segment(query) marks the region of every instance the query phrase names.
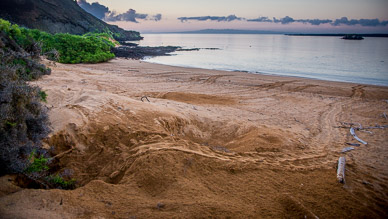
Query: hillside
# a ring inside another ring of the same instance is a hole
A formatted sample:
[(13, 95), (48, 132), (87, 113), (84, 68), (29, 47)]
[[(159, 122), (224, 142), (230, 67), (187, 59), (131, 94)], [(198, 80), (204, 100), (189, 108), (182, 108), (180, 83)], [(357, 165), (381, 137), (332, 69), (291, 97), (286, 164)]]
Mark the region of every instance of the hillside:
[(137, 31), (127, 31), (114, 25), (110, 25), (100, 20), (88, 13), (78, 6), (77, 2), (72, 0), (2, 0), (0, 3), (0, 18), (2, 18), (26, 27), (39, 29), (51, 33), (59, 33), (84, 34), (88, 32), (105, 32), (109, 30), (114, 33), (115, 39), (119, 41), (136, 40), (143, 39)]

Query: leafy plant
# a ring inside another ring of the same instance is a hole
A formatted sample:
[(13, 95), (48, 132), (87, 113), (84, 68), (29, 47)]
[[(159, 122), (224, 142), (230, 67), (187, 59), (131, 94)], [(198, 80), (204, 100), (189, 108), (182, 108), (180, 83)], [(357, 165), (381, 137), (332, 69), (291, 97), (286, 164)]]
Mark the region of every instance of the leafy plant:
[(40, 98), (43, 102), (47, 102), (47, 96), (48, 96), (45, 91), (39, 91), (39, 94)]
[(15, 122), (6, 121), (5, 124), (9, 126), (14, 127), (18, 124)]
[(73, 189), (75, 187), (76, 181), (75, 179), (66, 180), (61, 176), (58, 174), (54, 175), (52, 175), (47, 177), (47, 179), (50, 183), (54, 184), (55, 187), (61, 187), (63, 189)]
[(28, 167), (25, 171), (27, 173), (34, 173), (43, 171), (47, 171), (49, 168), (47, 165), (48, 161), (49, 163), (49, 158), (45, 158), (43, 155), (37, 156), (36, 150), (33, 150), (29, 156), (28, 159), (30, 161), (30, 165)]
[(30, 152), (34, 149), (41, 151), (41, 140), (46, 137), (49, 131), (46, 109), (40, 104), (39, 88), (31, 86), (25, 81), (36, 79), (45, 74), (50, 74), (50, 71), (43, 65), (37, 61), (40, 51), (39, 47), (33, 39), (23, 34), (23, 29), (16, 25), (12, 25), (7, 21), (0, 19), (0, 122), (0, 175), (11, 173), (25, 173), (26, 169), (29, 171), (42, 170), (46, 169), (43, 165), (47, 159), (40, 156), (33, 160), (28, 160)]
[[(22, 28), (5, 20), (0, 19), (0, 31), (2, 31), (19, 44), (23, 49), (28, 50), (32, 49), (37, 46), (37, 42), (42, 44), (40, 53), (45, 54), (49, 54), (48, 58), (53, 59), (59, 58), (56, 61), (63, 63), (69, 63), (73, 64), (80, 63), (95, 63), (108, 61), (116, 56), (109, 50), (119, 44), (117, 41), (115, 41), (111, 32), (101, 33), (88, 33), (82, 36), (61, 33), (53, 35), (39, 30), (33, 29)], [(53, 55), (52, 51), (56, 51), (54, 54), (58, 53), (59, 57)]]

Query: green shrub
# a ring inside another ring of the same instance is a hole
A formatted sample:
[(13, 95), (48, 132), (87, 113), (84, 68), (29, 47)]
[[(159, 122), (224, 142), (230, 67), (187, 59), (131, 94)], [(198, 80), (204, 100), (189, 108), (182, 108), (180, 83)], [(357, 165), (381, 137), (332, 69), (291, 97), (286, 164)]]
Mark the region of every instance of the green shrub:
[(47, 181), (54, 185), (53, 186), (53, 187), (65, 189), (73, 189), (75, 188), (76, 180), (72, 178), (73, 179), (65, 180), (61, 175), (57, 174), (54, 174), (56, 175), (51, 175), (47, 177)]
[(50, 158), (47, 158), (47, 151), (43, 149), (41, 141), (49, 134), (47, 110), (40, 102), (47, 100), (47, 93), (36, 87), (31, 86), (26, 82), (37, 79), (43, 75), (50, 74), (51, 70), (38, 62), (39, 54), (54, 54), (49, 58), (57, 58), (60, 63), (93, 63), (107, 61), (115, 56), (109, 51), (115, 44), (110, 34), (88, 34), (81, 36), (66, 34), (59, 34), (53, 35), (37, 30), (22, 28), (7, 21), (0, 19), (0, 168), (0, 176), (11, 173), (18, 173), (37, 183), (42, 185), (46, 188), (59, 188), (70, 189), (75, 188), (75, 181), (67, 171), (60, 175), (49, 175), (56, 171), (55, 168), (49, 168)]
[(46, 165), (49, 161), (49, 159), (44, 157), (43, 155), (38, 156), (36, 152), (36, 150), (33, 150), (29, 156), (28, 159), (30, 161), (30, 165), (26, 168), (25, 172), (28, 173), (38, 173), (42, 171), (46, 171), (50, 168)]
[[(48, 54), (48, 58), (63, 63), (69, 63), (73, 64), (80, 63), (98, 63), (107, 61), (115, 57), (110, 51), (111, 48), (118, 44), (118, 42), (114, 40), (111, 33), (89, 33), (82, 36), (61, 33), (53, 35), (45, 32), (34, 29), (21, 28), (15, 24), (13, 25), (8, 21), (0, 19), (0, 31), (2, 31), (12, 39), (16, 41), (21, 47), (27, 51), (33, 50), (37, 46), (35, 42), (40, 42), (42, 50), (38, 54)], [(56, 52), (58, 52), (59, 57), (55, 57)]]
[[(39, 94), (40, 88), (27, 85), (26, 81), (39, 78), (41, 75), (50, 74), (50, 71), (35, 58), (40, 49), (35, 46), (27, 46), (25, 50), (22, 43), (31, 40), (31, 45), (36, 45), (33, 40), (22, 35), (19, 27), (3, 20), (0, 20), (0, 167), (0, 175), (8, 173), (23, 173), (31, 164), (27, 157), (35, 149), (39, 152), (41, 145), (41, 140), (46, 137), (49, 131), (48, 124), (48, 117), (46, 113), (46, 108), (42, 106)], [(37, 157), (37, 162), (42, 161), (41, 157)]]
[(48, 96), (45, 91), (39, 91), (39, 94), (40, 98), (43, 102), (47, 102), (47, 96)]
[(110, 59), (114, 58), (114, 54), (110, 53), (110, 49), (112, 45), (112, 43), (101, 37), (97, 37), (92, 35), (88, 36), (81, 36), (66, 34), (57, 34), (52, 37), (54, 38), (43, 43), (43, 51), (48, 51), (54, 49), (58, 50), (59, 56), (59, 62), (64, 63), (69, 63), (73, 64), (80, 63), (95, 63), (108, 61)]

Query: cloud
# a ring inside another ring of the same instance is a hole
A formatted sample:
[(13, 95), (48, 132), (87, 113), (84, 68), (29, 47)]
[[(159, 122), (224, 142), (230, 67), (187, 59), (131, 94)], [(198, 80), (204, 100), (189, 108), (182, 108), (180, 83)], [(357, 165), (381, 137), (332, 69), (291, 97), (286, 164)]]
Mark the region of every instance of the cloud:
[(91, 4), (90, 4), (84, 0), (78, 0), (77, 2), (80, 7), (89, 13), (100, 19), (103, 19), (105, 16), (105, 14), (110, 12), (108, 7), (105, 6), (98, 3), (99, 2), (95, 2)]
[(157, 14), (153, 16), (152, 16), (151, 20), (158, 21), (160, 21), (162, 19), (162, 15), (161, 14)]
[(336, 19), (332, 24), (333, 26), (346, 25), (357, 25), (373, 27), (380, 26), (386, 26), (388, 25), (388, 21), (381, 21), (378, 19), (358, 19), (360, 20), (353, 19), (349, 20), (347, 17), (343, 17), (340, 19)]
[(329, 19), (323, 19), (325, 20), (317, 19), (301, 19), (297, 20), (297, 22), (306, 23), (308, 23), (312, 25), (317, 25), (317, 26), (321, 24), (323, 24), (332, 23), (333, 21)]
[(343, 17), (334, 21), (329, 19), (294, 19), (288, 16), (286, 16), (283, 18), (278, 19), (274, 17), (272, 20), (267, 17), (261, 17), (254, 19), (247, 19), (248, 22), (267, 22), (280, 23), (284, 25), (293, 23), (297, 22), (298, 23), (302, 23), (314, 25), (319, 26), (317, 25), (326, 24), (330, 24), (333, 26), (345, 25), (352, 26), (357, 25), (373, 27), (378, 26), (388, 26), (388, 21), (381, 21), (378, 19), (353, 19), (349, 20), (347, 17)]
[(78, 5), (83, 9), (89, 13), (102, 20), (114, 22), (115, 21), (127, 21), (131, 22), (138, 23), (137, 19), (144, 20), (148, 20), (159, 21), (163, 18), (161, 14), (152, 15), (137, 13), (135, 9), (130, 9), (126, 12), (121, 14), (114, 11), (110, 11), (109, 8), (96, 2), (95, 2), (91, 4), (87, 2), (85, 1), (87, 0), (77, 0)]
[(285, 17), (280, 19), (276, 19), (274, 16), (273, 21), (275, 23), (287, 24), (295, 22), (296, 21), (292, 18), (288, 16)]
[(255, 19), (247, 19), (248, 22), (274, 22), (272, 20), (267, 17), (259, 17)]
[(126, 21), (138, 23), (139, 22), (135, 19), (145, 19), (149, 16), (146, 14), (140, 14), (136, 13), (136, 10), (130, 9), (126, 12), (121, 14), (116, 14), (118, 13), (114, 11), (110, 13), (106, 14), (106, 15), (104, 18), (105, 21), (112, 21), (110, 22), (119, 21)]
[(238, 17), (234, 15), (231, 15), (227, 16), (210, 16), (192, 17), (182, 17), (176, 18), (182, 22), (186, 22), (190, 20), (202, 21), (206, 21), (208, 20), (212, 21), (225, 22), (230, 22), (236, 20), (243, 20), (243, 18)]

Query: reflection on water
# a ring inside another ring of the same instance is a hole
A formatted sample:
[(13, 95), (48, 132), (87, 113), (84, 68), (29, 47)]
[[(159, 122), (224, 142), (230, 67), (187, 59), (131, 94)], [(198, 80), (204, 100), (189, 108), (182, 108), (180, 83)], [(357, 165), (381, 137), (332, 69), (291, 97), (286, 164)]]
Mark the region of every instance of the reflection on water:
[(338, 37), (325, 37), (270, 35), (205, 34), (143, 34), (144, 40), (138, 43), (143, 46), (181, 46), (185, 48), (220, 48), (220, 50), (181, 51), (173, 53), (174, 56), (147, 58), (148, 62), (179, 66), (224, 70), (239, 70), (257, 73), (304, 77), (318, 79), (380, 85), (388, 86), (388, 38), (365, 38), (365, 40), (355, 41), (343, 40)]

